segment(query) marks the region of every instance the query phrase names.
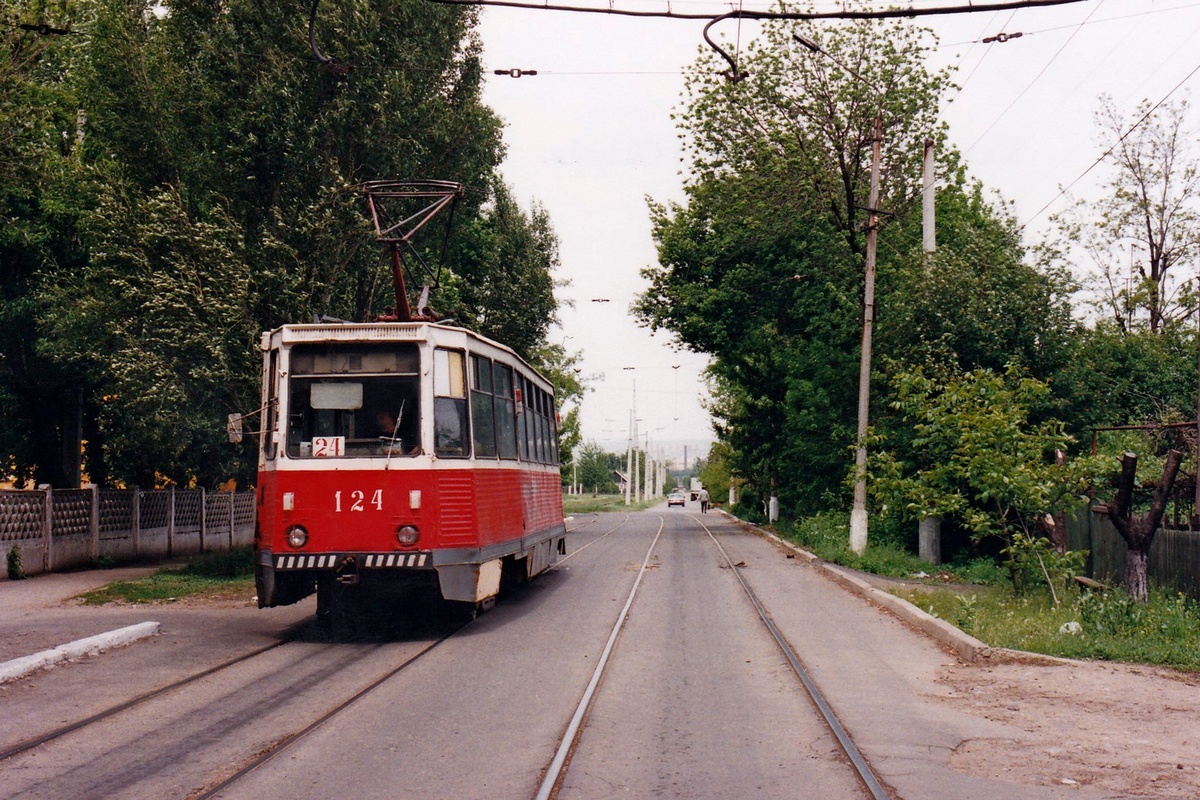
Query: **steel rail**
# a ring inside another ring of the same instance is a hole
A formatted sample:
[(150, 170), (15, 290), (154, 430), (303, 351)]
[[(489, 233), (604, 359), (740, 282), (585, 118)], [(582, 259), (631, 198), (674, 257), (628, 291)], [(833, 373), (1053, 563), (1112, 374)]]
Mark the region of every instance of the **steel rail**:
[(791, 646), (783, 636), (760, 601), (709, 526), (693, 516), (693, 520), (703, 528), (717, 547), (761, 619), (804, 687), (827, 725), (852, 763), (858, 776), (874, 800), (890, 800), (890, 796), (878, 779), (812, 678)]
[(301, 729), (285, 737), (255, 757), (230, 776), (201, 794), (194, 797), (194, 800), (211, 800), (237, 782), (305, 737), (438, 647), (469, 625), (468, 621), (425, 647), (379, 678), (353, 694), (335, 707)]
[(92, 724), (107, 719), (150, 700), (280, 647), (294, 641), (294, 636), (281, 641), (270, 644), (201, 671), (195, 674), (135, 697), (78, 721), (68, 724), (36, 737), (26, 740), (0, 752), (0, 762), (21, 753), (42, 745)]
[[(559, 565), (580, 552), (603, 539), (625, 525), (630, 520), (630, 514), (627, 513), (624, 520), (595, 539), (580, 547), (555, 562), (555, 566)], [(574, 532), (575, 529), (568, 532)]]
[(648, 564), (665, 525), (664, 519), (659, 516), (660, 525), (648, 550), (622, 610), (618, 616), (589, 683), (564, 734), (554, 757), (544, 776), (534, 800), (549, 800), (556, 788), (579, 736), (583, 721), (589, 709), (596, 690), (607, 666), (610, 655), (623, 628), (641, 582), (648, 568)]

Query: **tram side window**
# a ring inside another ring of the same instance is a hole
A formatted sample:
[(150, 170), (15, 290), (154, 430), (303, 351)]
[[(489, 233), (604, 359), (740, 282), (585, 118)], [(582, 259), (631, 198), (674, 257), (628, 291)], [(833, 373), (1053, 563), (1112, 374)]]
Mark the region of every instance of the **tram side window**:
[(536, 441), (536, 414), (534, 410), (534, 405), (536, 394), (536, 389), (527, 379), (523, 397), (525, 424), (525, 439), (526, 459), (532, 461), (538, 461)]
[(515, 406), (513, 396), (513, 373), (511, 367), (495, 363), (494, 384), (497, 442), (499, 456), (503, 459), (517, 459), (517, 446), (515, 412)]
[(551, 449), (550, 463), (556, 465), (560, 463), (559, 447), (557, 425), (558, 423), (554, 397), (551, 395), (547, 395), (548, 424), (549, 438)]
[(526, 412), (524, 398), (528, 392), (526, 379), (518, 373), (515, 375), (516, 389), (514, 400), (514, 409), (516, 416), (516, 436), (520, 459), (527, 462), (530, 458), (528, 436), (528, 422), (529, 416)]
[(434, 401), (435, 453), (441, 457), (463, 457), (469, 455), (465, 367), (465, 361), (463, 352), (438, 349), (434, 351)]
[(536, 397), (535, 406), (537, 425), (537, 438), (538, 460), (543, 463), (549, 462), (548, 444), (546, 434), (546, 428), (545, 407), (544, 403), (545, 393), (539, 389), (535, 389), (535, 393)]
[(263, 455), (266, 460), (273, 460), (276, 455), (276, 425), (278, 406), (278, 360), (279, 350), (271, 350), (268, 361), (266, 378), (268, 390), (266, 391), (263, 429), (261, 443)]
[(474, 451), (477, 458), (495, 458), (497, 454), (496, 429), (494, 414), (493, 379), (493, 365), (490, 359), (471, 355), (471, 411)]

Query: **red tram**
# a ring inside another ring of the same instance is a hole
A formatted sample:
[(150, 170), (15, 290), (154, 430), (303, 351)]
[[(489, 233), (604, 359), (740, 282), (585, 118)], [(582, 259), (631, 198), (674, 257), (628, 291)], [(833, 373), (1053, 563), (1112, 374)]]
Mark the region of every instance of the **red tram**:
[(260, 447), (255, 546), (258, 605), (263, 608), (293, 603), (316, 591), (319, 617), (327, 620), (341, 610), (361, 611), (385, 605), (410, 590), (425, 587), (474, 611), (488, 606), (499, 593), (502, 578), (522, 580), (546, 570), (566, 549), (552, 385), (508, 348), (461, 328), (426, 321), (286, 325), (262, 335), (264, 431)]

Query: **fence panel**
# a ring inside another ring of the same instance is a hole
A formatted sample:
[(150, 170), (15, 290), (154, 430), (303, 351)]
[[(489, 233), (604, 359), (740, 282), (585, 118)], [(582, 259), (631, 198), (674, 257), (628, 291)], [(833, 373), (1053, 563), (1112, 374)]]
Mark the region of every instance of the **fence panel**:
[(99, 495), (100, 506), (99, 535), (102, 541), (107, 540), (131, 538), (134, 527), (134, 495), (136, 490), (100, 490)]
[(174, 491), (174, 520), (172, 544), (172, 557), (197, 554), (203, 550), (202, 534), (203, 514), (202, 492), (198, 490), (178, 490)]
[(253, 542), (256, 519), (256, 492), (250, 491), (233, 494), (234, 509), (233, 514), (234, 523), (233, 542), (235, 547), (243, 547), (250, 546)]
[(170, 517), (170, 490), (146, 490), (141, 492), (139, 500), (140, 530), (139, 555), (150, 557), (166, 557), (169, 552), (168, 536)]
[(40, 541), (44, 535), (46, 493), (42, 492), (13, 490), (0, 492), (0, 543), (10, 544), (31, 541)]
[[(115, 560), (150, 559), (186, 555), (205, 550), (252, 545), (256, 510), (254, 491), (208, 494), (200, 490), (88, 490), (25, 491), (0, 489), (0, 555), (6, 555), (15, 545), (21, 548), (22, 568), (33, 575), (46, 569), (57, 570), (86, 565), (98, 559)], [(7, 577), (6, 563), (0, 559), (0, 577)]]
[[(1184, 530), (1161, 529), (1156, 533), (1149, 557), (1148, 574), (1152, 584), (1172, 588), (1200, 599), (1200, 533)], [(1092, 511), (1083, 518), (1068, 518), (1068, 539), (1072, 549), (1089, 549), (1088, 574), (1095, 579), (1116, 584), (1123, 582), (1127, 546), (1105, 512)]]

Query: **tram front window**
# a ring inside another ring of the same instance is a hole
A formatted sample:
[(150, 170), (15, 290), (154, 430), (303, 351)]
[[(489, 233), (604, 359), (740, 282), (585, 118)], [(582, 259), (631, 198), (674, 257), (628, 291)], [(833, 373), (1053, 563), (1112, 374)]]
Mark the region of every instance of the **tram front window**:
[[(418, 355), (415, 348), (390, 349), (361, 345), (352, 347), (323, 346), (297, 349), (292, 358), (292, 375), (289, 386), (287, 454), (294, 458), (408, 456), (421, 454)], [(362, 374), (384, 372), (391, 374)]]

